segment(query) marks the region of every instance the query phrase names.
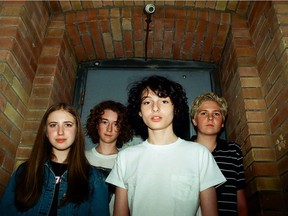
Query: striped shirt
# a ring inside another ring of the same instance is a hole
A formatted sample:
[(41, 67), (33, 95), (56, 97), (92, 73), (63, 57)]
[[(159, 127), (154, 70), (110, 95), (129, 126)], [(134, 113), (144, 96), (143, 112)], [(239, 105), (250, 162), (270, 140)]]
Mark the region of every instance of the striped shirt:
[[(245, 189), (245, 177), (243, 163), (243, 155), (240, 147), (237, 143), (224, 140), (221, 139), (217, 139), (217, 145), (215, 149), (212, 153), (216, 162), (223, 174), (227, 180), (225, 183), (216, 188), (217, 194), (219, 214), (221, 216), (225, 215), (226, 216), (238, 215), (237, 206), (237, 190)], [(193, 136), (191, 140), (195, 140), (197, 138)]]

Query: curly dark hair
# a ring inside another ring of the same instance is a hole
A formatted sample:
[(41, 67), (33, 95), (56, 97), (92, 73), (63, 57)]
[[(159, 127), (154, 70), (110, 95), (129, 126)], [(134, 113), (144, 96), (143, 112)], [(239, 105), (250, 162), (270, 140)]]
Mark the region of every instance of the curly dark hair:
[(142, 97), (142, 93), (147, 90), (150, 89), (157, 95), (162, 98), (169, 97), (174, 105), (174, 110), (173, 129), (176, 135), (184, 139), (183, 131), (187, 129), (182, 128), (185, 125), (184, 122), (189, 124), (189, 108), (187, 104), (187, 99), (186, 92), (180, 84), (161, 76), (154, 75), (143, 79), (132, 84), (128, 93), (128, 104), (127, 108), (128, 112), (128, 116), (135, 133), (145, 139), (148, 137), (148, 130), (142, 119), (139, 115), (141, 108)]
[(116, 146), (118, 148), (122, 148), (123, 144), (131, 140), (133, 136), (133, 135), (129, 121), (127, 115), (127, 108), (123, 104), (111, 100), (107, 100), (100, 103), (93, 107), (90, 111), (86, 124), (86, 135), (88, 135), (91, 139), (94, 144), (95, 144), (99, 142), (99, 136), (98, 131), (97, 129), (102, 116), (103, 115), (105, 110), (111, 110), (117, 113), (118, 116), (117, 121), (120, 133), (117, 139)]

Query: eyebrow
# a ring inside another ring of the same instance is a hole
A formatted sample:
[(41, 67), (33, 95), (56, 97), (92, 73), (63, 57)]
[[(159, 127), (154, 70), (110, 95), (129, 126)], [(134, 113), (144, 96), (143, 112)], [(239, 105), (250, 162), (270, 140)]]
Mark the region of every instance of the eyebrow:
[(142, 101), (148, 98), (152, 98), (149, 96), (143, 96), (142, 98), (141, 96), (141, 101)]
[[(64, 123), (70, 123), (75, 124), (75, 122), (71, 121), (64, 121)], [(48, 124), (53, 123), (60, 123), (57, 121), (50, 121), (52, 122), (48, 122)]]
[[(212, 110), (212, 112), (218, 111), (216, 112), (221, 112), (221, 109), (215, 109), (217, 110)], [(208, 109), (199, 109), (199, 111), (208, 111)]]
[[(109, 119), (105, 118), (102, 118), (101, 116), (100, 120), (106, 120), (110, 122)], [(114, 122), (118, 122), (118, 118), (116, 121), (111, 121)]]

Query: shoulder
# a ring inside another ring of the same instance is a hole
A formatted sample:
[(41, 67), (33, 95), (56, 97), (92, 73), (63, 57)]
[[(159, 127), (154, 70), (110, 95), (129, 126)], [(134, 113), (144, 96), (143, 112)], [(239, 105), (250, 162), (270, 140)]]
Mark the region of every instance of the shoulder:
[(125, 147), (127, 148), (121, 149), (118, 153), (118, 155), (124, 155), (134, 153), (132, 154), (143, 151), (144, 148), (145, 150), (144, 142), (141, 142), (143, 143), (133, 145), (131, 146)]
[(209, 151), (205, 146), (196, 142), (192, 141), (182, 140), (181, 145), (179, 145), (189, 149), (201, 151)]
[(96, 167), (90, 165), (89, 167), (90, 171), (90, 180), (93, 181), (98, 181), (102, 182), (104, 180), (105, 182), (105, 178), (106, 178), (104, 174), (98, 170), (97, 169)]
[(14, 175), (18, 175), (24, 171), (27, 165), (27, 162), (23, 162), (25, 163), (20, 164), (16, 170), (15, 169)]
[[(108, 186), (105, 181), (106, 180), (106, 176), (101, 172), (96, 169), (95, 167), (91, 166), (90, 165), (90, 169), (89, 184), (91, 189), (92, 187), (92, 190), (97, 190), (98, 192), (96, 195), (97, 196), (101, 195), (101, 193), (108, 193)], [(93, 193), (94, 195), (95, 195), (95, 193)]]
[(217, 150), (225, 151), (234, 152), (237, 154), (243, 155), (242, 154), (241, 146), (237, 143), (233, 141), (224, 140), (222, 139), (218, 139), (217, 142)]
[(96, 148), (94, 146), (93, 148), (85, 150), (85, 154), (88, 155), (93, 154), (93, 150)]
[(196, 142), (184, 140), (181, 140), (178, 144), (174, 150), (176, 152), (179, 154), (184, 156), (184, 155), (190, 158), (192, 157), (196, 159), (200, 160), (207, 157), (212, 157), (212, 155), (208, 149), (208, 148), (203, 145)]
[(20, 164), (16, 170), (16, 172), (21, 171), (24, 169), (25, 169), (26, 165), (27, 167), (27, 162), (24, 162)]

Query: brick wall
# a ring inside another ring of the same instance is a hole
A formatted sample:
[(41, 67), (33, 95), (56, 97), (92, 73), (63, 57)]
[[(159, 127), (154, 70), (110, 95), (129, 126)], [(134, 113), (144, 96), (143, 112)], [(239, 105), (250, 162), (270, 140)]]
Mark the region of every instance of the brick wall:
[(0, 138), (1, 142), (0, 151), (0, 180), (1, 184), (0, 191), (3, 192), (3, 186), (7, 184), (12, 170), (13, 170), (17, 148), (21, 140), (21, 133), (29, 108), (29, 99), (33, 86), (33, 82), (37, 67), (37, 61), (40, 54), (44, 34), (48, 19), (48, 15), (41, 5), (37, 5), (32, 3), (17, 2), (1, 2), (0, 27), (1, 25), (0, 46), (0, 76), (1, 88), (0, 95), (1, 99), (0, 118), (1, 123)]
[[(138, 9), (128, 9), (122, 14), (124, 19), (122, 35), (117, 34), (119, 16), (118, 9), (108, 9), (113, 11), (114, 17), (111, 22), (113, 34), (107, 34), (107, 9), (98, 9), (99, 21), (92, 10), (73, 12), (51, 16), (48, 12), (44, 2), (25, 1), (15, 2), (0, 1), (0, 8), (0, 141), (0, 193), (1, 195), (14, 168), (28, 158), (40, 120), (48, 105), (57, 101), (72, 101), (77, 66), (79, 62), (96, 58), (107, 59), (118, 57), (143, 57), (143, 40), (135, 29), (138, 20), (144, 29), (143, 21), (137, 19), (129, 20), (133, 10), (136, 14)], [(248, 17), (233, 14), (225, 17), (225, 35), (229, 34), (219, 63), (221, 84), (223, 93), (229, 104), (229, 109), (226, 127), (228, 138), (237, 142), (242, 146), (247, 184), (247, 195), (252, 215), (287, 215), (288, 197), (288, 164), (287, 141), (288, 122), (287, 117), (288, 80), (287, 63), (287, 24), (288, 4), (284, 2), (255, 2), (249, 8)], [(185, 36), (182, 43), (175, 42), (175, 51), (171, 52), (172, 39), (170, 30), (179, 29), (172, 38), (181, 38), (182, 21), (172, 22), (169, 17), (161, 23), (162, 17), (152, 24), (156, 27), (155, 34), (150, 38), (154, 43), (149, 42), (149, 55), (154, 53), (157, 58), (176, 58), (182, 60), (189, 60), (195, 54), (188, 54), (191, 50), (190, 38)], [(164, 24), (170, 28), (162, 36), (158, 31)], [(92, 32), (88, 32), (85, 23), (89, 23)], [(207, 12), (201, 10), (196, 13), (204, 16)], [(93, 51), (89, 48), (92, 43), (96, 44)], [(211, 56), (203, 59), (207, 61), (212, 60)], [(192, 30), (192, 24), (185, 27)], [(159, 46), (163, 47), (162, 52), (158, 51)], [(67, 33), (73, 36), (70, 41)], [(185, 21), (179, 12), (181, 20)], [(87, 36), (92, 35), (92, 40)]]
[[(285, 209), (287, 214), (288, 198), (288, 150), (287, 146), (288, 128), (288, 71), (287, 67), (288, 59), (287, 50), (288, 46), (287, 41), (287, 30), (288, 6), (287, 2), (273, 2), (271, 7), (270, 2), (262, 3), (254, 3), (254, 7), (249, 15), (250, 31), (251, 35), (257, 54), (257, 60), (259, 75), (262, 86), (262, 91), (266, 105), (267, 122), (269, 126), (269, 133), (266, 134), (271, 136), (271, 144), (268, 149), (274, 149), (272, 161), (267, 163), (267, 165), (271, 164), (276, 166), (274, 170), (278, 170), (277, 176), (273, 175), (273, 169), (267, 169), (269, 172), (257, 173), (263, 177), (263, 184), (271, 186), (267, 189), (265, 186), (263, 192), (259, 193), (260, 200), (264, 200), (261, 206), (264, 210), (275, 209), (281, 210)], [(271, 194), (271, 198), (266, 196)], [(261, 14), (258, 10), (262, 11)]]
[(72, 102), (77, 65), (74, 51), (70, 43), (64, 30), (64, 16), (54, 17), (51, 22), (46, 8), (42, 2), (22, 1), (24, 2), (1, 2), (0, 21), (1, 30), (0, 41), (0, 120), (0, 138), (1, 142), (0, 147), (0, 193), (2, 193), (9, 179), (14, 167), (15, 167), (29, 156), (38, 127), (41, 118), (48, 106), (55, 102), (60, 101)]
[(250, 10), (248, 20), (235, 16), (232, 19), (231, 31), (229, 35), (220, 66), (221, 85), (223, 90), (223, 95), (228, 101), (229, 106), (227, 122), (226, 126), (229, 139), (235, 140), (241, 145), (243, 150), (246, 179), (248, 184), (247, 191), (247, 196), (249, 201), (249, 205), (252, 215), (287, 215), (287, 177), (288, 173), (287, 140), (288, 93), (287, 76), (287, 45), (285, 35), (285, 25), (287, 17), (288, 7), (287, 3), (255, 2)]

